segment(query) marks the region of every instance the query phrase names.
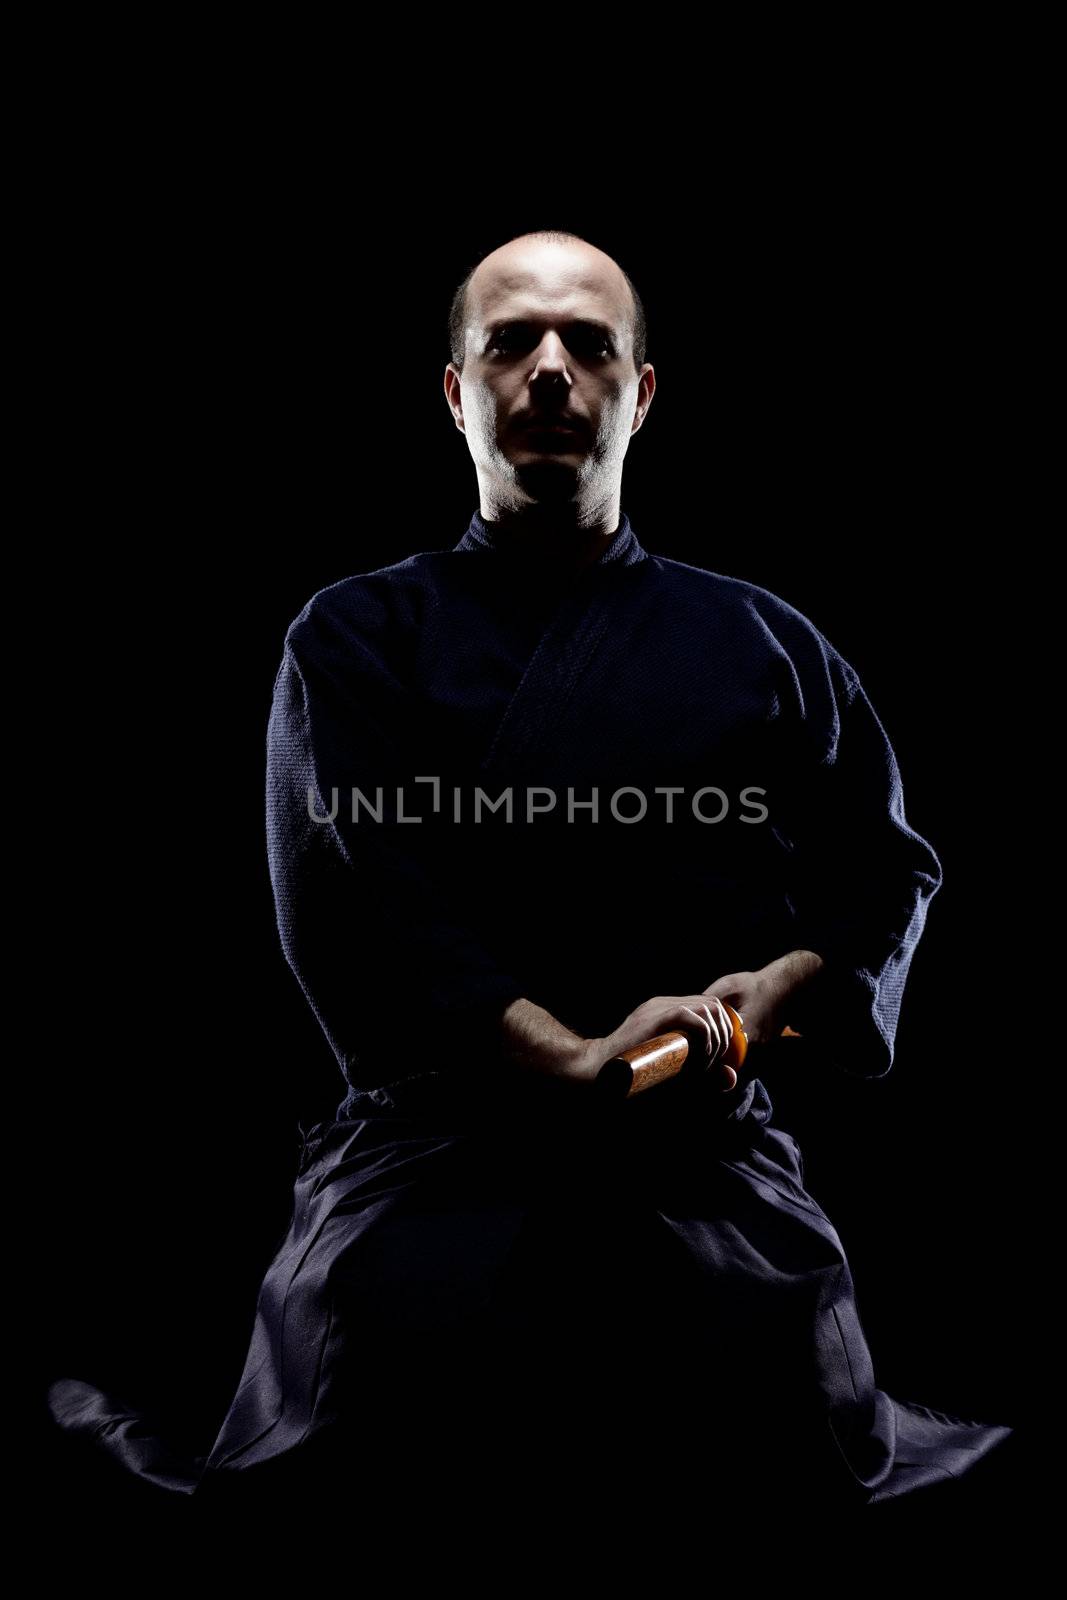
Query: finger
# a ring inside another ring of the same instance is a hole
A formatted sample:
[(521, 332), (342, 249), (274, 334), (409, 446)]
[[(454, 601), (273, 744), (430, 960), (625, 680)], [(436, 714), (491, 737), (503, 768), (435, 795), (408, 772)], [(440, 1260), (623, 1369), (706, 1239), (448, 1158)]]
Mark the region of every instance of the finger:
[(718, 1055), (724, 1055), (729, 1047), (732, 1036), (732, 1025), (726, 1012), (720, 1006), (712, 1013), (719, 1041), (718, 1050)]
[(684, 1007), (683, 1010), (703, 1021), (707, 1031), (708, 1047), (707, 1070), (714, 1070), (715, 1062), (719, 1062), (718, 1073), (722, 1092), (728, 1092), (736, 1086), (738, 1078), (735, 1069), (723, 1060), (729, 1036), (721, 1039), (717, 1017), (712, 1014), (708, 1006), (702, 1004), (701, 1009), (705, 1014), (702, 1018), (695, 1007)]
[(715, 1035), (710, 1021), (690, 1006), (682, 1006), (679, 1013), (689, 1019), (690, 1029), (694, 1023), (700, 1028), (699, 1042), (703, 1043), (706, 1054), (706, 1059), (710, 1062), (715, 1052), (716, 1044)]
[(721, 1001), (713, 997), (709, 1000), (703, 1002), (701, 1009), (707, 1016), (714, 1030), (717, 1042), (716, 1055), (725, 1053), (732, 1037), (732, 1022)]
[[(733, 1037), (733, 1023), (722, 1002), (715, 997), (711, 1003), (715, 1006), (714, 1014), (716, 1026), (721, 1036), (721, 1044), (716, 1056), (720, 1058), (725, 1056)], [(738, 1079), (737, 1071), (724, 1060), (720, 1060), (720, 1073), (723, 1091), (728, 1092), (736, 1086)]]

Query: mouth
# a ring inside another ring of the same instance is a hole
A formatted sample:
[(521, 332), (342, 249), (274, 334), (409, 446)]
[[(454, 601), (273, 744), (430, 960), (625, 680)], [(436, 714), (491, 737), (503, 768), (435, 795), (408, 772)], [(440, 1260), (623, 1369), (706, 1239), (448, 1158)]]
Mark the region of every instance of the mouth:
[(522, 431), (527, 435), (557, 439), (578, 438), (578, 429), (571, 424), (546, 422), (534, 422), (525, 425)]

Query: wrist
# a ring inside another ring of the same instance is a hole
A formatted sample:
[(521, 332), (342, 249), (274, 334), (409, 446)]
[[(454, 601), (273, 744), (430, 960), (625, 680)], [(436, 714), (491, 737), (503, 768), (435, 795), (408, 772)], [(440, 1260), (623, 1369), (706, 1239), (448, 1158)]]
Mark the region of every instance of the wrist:
[(579, 1038), (568, 1065), (567, 1075), (575, 1080), (591, 1082), (596, 1079), (604, 1062), (609, 1056), (608, 1041), (603, 1038)]

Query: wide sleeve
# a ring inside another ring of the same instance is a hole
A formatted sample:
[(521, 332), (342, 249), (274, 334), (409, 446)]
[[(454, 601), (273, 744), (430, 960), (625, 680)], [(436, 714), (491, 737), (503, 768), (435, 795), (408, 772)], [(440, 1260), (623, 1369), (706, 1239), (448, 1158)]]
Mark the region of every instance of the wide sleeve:
[(270, 873), (282, 950), (351, 1085), (376, 1088), (406, 1077), (490, 1061), (500, 1016), (524, 987), (494, 956), (491, 938), (469, 926), (462, 907), (441, 887), (433, 865), (443, 834), (400, 818), (429, 808), (431, 789), (412, 784), (398, 805), (396, 785), (407, 776), (403, 747), (411, 713), (404, 694), (378, 658), (355, 638), (309, 649), (309, 633), (290, 630), (274, 687), (267, 737), (267, 841)]
[(931, 899), (942, 883), (942, 867), (934, 848), (906, 821), (901, 776), (889, 738), (853, 668), (823, 640), (825, 649), (803, 695), (777, 819), (789, 846), (796, 947), (816, 951), (827, 965), (795, 999), (785, 1020), (817, 1047), (823, 1057), (850, 1075), (876, 1079), (891, 1070), (905, 984)]

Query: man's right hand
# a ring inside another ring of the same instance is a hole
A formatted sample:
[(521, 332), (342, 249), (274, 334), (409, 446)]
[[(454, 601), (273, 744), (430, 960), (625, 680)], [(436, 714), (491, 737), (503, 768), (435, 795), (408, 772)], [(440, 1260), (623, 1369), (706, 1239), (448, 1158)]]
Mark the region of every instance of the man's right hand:
[(691, 1060), (705, 1063), (713, 1076), (718, 1078), (723, 1093), (732, 1090), (737, 1084), (737, 1071), (722, 1060), (732, 1035), (732, 1022), (721, 1000), (701, 993), (681, 996), (656, 996), (642, 1003), (607, 1038), (586, 1040), (584, 1048), (560, 1070), (559, 1075), (579, 1081), (594, 1081), (604, 1064), (615, 1056), (652, 1038), (674, 1031), (682, 1032), (688, 1040)]

